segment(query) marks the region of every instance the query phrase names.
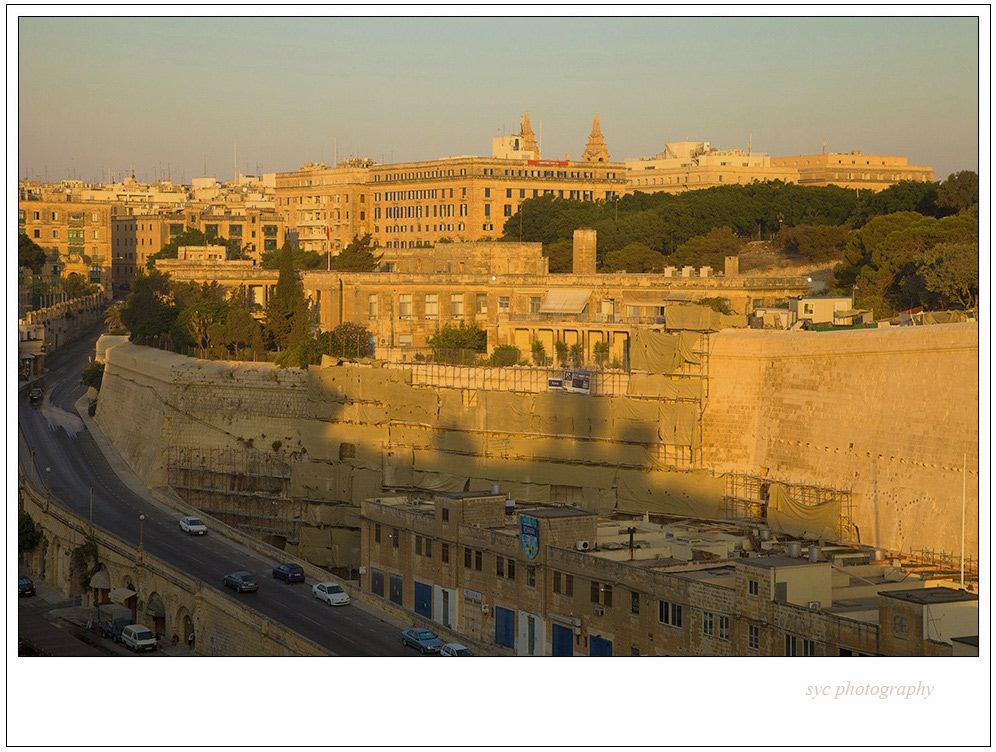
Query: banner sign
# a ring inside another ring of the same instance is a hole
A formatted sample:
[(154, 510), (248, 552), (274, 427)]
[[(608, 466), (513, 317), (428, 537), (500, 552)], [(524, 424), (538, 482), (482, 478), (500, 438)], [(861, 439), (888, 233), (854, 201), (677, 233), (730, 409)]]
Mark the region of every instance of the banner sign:
[(520, 516), (520, 526), (522, 546), (527, 558), (533, 559), (537, 556), (539, 551), (538, 530), (538, 524), (535, 518), (524, 516)]

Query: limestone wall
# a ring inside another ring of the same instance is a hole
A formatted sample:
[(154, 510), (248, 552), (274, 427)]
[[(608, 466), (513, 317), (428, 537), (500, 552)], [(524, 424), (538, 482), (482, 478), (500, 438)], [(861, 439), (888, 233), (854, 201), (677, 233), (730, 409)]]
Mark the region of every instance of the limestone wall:
[(708, 399), (703, 419), (703, 465), (714, 470), (754, 473), (785, 481), (832, 486), (861, 494), (852, 513), (863, 541), (902, 551), (925, 548), (958, 553), (960, 546), (963, 459), (967, 456), (967, 492), (966, 555), (978, 553), (978, 323), (833, 332), (770, 332), (725, 330), (710, 339)]

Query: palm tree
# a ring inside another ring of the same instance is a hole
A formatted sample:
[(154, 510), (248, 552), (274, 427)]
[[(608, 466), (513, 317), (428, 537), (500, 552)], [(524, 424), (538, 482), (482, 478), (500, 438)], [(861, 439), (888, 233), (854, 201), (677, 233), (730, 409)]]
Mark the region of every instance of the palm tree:
[(109, 332), (113, 332), (125, 329), (122, 319), (122, 315), (125, 305), (125, 301), (117, 301), (108, 308), (105, 314), (105, 322)]

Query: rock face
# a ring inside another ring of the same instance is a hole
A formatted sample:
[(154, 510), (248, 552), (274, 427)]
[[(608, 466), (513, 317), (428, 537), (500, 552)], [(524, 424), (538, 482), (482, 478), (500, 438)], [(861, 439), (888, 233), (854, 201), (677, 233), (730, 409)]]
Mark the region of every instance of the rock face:
[(963, 467), (966, 463), (966, 555), (978, 555), (979, 434), (978, 323), (940, 325), (837, 332), (771, 332), (726, 330), (713, 336), (709, 359), (709, 390), (703, 418), (703, 464), (717, 472), (747, 472), (790, 482), (826, 485), (858, 493), (852, 514), (863, 541), (903, 551), (927, 548), (957, 553), (960, 548)]

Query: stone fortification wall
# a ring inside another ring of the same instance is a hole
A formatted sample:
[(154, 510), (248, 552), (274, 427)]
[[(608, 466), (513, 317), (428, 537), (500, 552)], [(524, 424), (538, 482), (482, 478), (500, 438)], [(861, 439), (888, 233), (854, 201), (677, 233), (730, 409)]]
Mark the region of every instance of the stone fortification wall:
[(125, 342), (107, 346), (103, 337), (97, 347), (106, 364), (95, 419), (134, 471), (150, 485), (164, 484), (166, 452), (170, 447), (199, 447), (205, 450), (252, 447), (266, 449), (278, 439), (289, 453), (300, 447), (299, 421), (305, 410), (304, 372), (296, 369), (279, 369), (270, 363), (237, 363), (202, 361)]
[(907, 552), (926, 548), (956, 553), (960, 550), (963, 461), (967, 455), (967, 492), (966, 555), (978, 555), (978, 324), (958, 324), (835, 332), (778, 333), (728, 330), (711, 337), (708, 398), (703, 418), (703, 464), (718, 472), (747, 472), (789, 482), (827, 485), (857, 493), (851, 517), (859, 529), (861, 541)]
[(23, 324), (40, 324), (44, 326), (44, 344), (46, 353), (50, 354), (77, 337), (84, 331), (102, 319), (107, 305), (107, 295), (101, 291), (90, 295), (58, 303), (43, 309), (27, 312), (19, 322)]

